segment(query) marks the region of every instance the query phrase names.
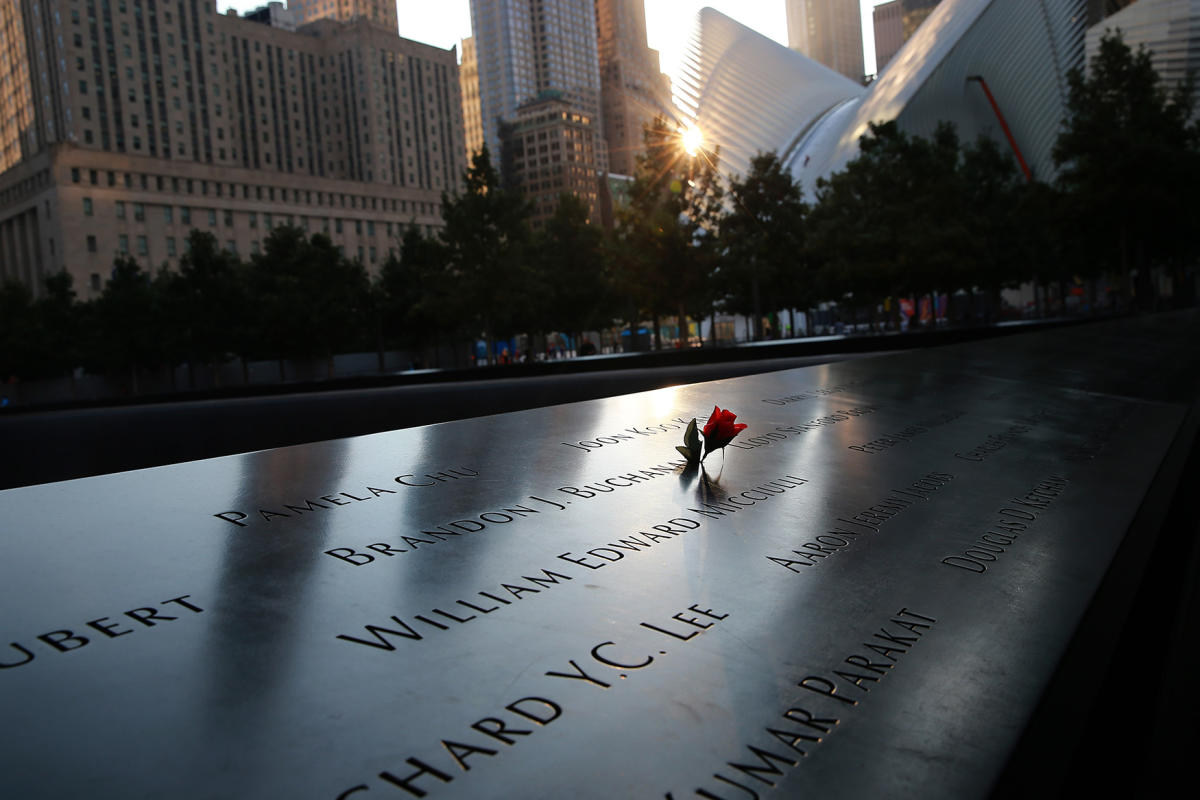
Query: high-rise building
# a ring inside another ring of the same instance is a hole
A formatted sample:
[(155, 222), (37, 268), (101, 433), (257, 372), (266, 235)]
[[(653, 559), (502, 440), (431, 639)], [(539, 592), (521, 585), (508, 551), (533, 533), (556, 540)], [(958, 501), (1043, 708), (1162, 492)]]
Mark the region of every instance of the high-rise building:
[(505, 123), (502, 138), (502, 171), (511, 183), (520, 187), (532, 206), (531, 222), (537, 228), (553, 215), (563, 194), (572, 194), (585, 202), (589, 209), (589, 220), (598, 223), (602, 217), (599, 199), (601, 176), (598, 159), (601, 131), (595, 122), (556, 92), (548, 91), (535, 100), (518, 108), (511, 121)]
[(873, 21), (876, 56), (876, 69), (877, 75), (935, 9), (940, 0), (893, 0), (876, 6), (873, 10)]
[(329, 234), (348, 256), (359, 258), (369, 268), (381, 261), (410, 220), (431, 230), (441, 224), (440, 194), (456, 186), (465, 162), (456, 52), (405, 40), (364, 18), (349, 23), (322, 19), (295, 32), (216, 11), (215, 0), (175, 0), (154, 4), (141, 0), (8, 0), (0, 3), (0, 280), (13, 277), (38, 287), (45, 276), (67, 269), (84, 299), (101, 291), (115, 254), (129, 253), (145, 266), (176, 265), (193, 227), (213, 233), (222, 244), (244, 256), (254, 252), (274, 225), (288, 223)]
[(297, 26), (296, 14), (294, 10), (285, 6), (283, 2), (277, 0), (273, 0), (265, 5), (244, 14), (245, 19), (257, 22), (290, 31), (294, 31)]
[(647, 46), (646, 22), (644, 0), (596, 0), (596, 9), (604, 133), (607, 146), (610, 172), (633, 176), (637, 155), (643, 150), (643, 127), (659, 115), (672, 119), (676, 116), (671, 99), (670, 80), (661, 72), (658, 52)]
[(471, 15), (478, 67), (480, 104), (484, 141), (494, 157), (501, 151), (500, 133), (502, 124), (515, 118), (517, 109), (548, 91), (558, 92), (575, 109), (595, 122), (601, 120), (600, 84), (594, 0), (471, 0)]
[(940, 0), (901, 0), (903, 11), (903, 28), (905, 41), (911, 37), (937, 6)]
[(1125, 7), (1136, 1), (1134, 0), (1088, 0), (1087, 17), (1087, 21), (1089, 26), (1096, 24), (1105, 18), (1116, 13)]
[(364, 19), (386, 28), (392, 32), (398, 31), (398, 21), (396, 0), (289, 0), (288, 8), (293, 11), (299, 24), (303, 24), (322, 19), (328, 19), (345, 22)]
[(905, 41), (903, 19), (902, 0), (891, 0), (875, 6), (873, 10), (873, 23), (876, 64), (876, 73), (881, 72)]
[(464, 138), (468, 165), (473, 157), (483, 146), (483, 130), (480, 105), (478, 65), (473, 36), (461, 41), (460, 83), (462, 98), (462, 110), (464, 126)]
[(858, 0), (785, 0), (789, 47), (859, 83), (864, 79), (864, 61), (862, 45), (861, 12)]

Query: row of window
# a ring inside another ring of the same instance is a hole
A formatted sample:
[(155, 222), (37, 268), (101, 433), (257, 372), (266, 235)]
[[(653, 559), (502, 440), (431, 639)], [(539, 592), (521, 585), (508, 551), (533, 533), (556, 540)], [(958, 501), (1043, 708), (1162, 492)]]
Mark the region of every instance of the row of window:
[[(440, 214), (440, 204), (433, 202), (411, 201), (398, 199), (282, 187), (264, 186), (142, 174), (123, 173), (123, 181), (118, 181), (118, 172), (89, 169), (87, 173), (87, 183), (94, 186), (106, 185), (113, 188), (120, 182), (128, 189), (139, 188), (145, 191), (155, 190), (191, 194), (209, 195), (239, 199), (247, 199), (286, 202), (311, 205), (324, 206), (368, 210), (380, 210), (401, 213)], [(75, 184), (83, 184), (84, 170), (74, 166), (71, 170), (71, 181)], [(105, 181), (100, 180), (103, 173)]]
[[(134, 255), (144, 257), (149, 256), (149, 238), (144, 235), (134, 236), (134, 251), (130, 250), (130, 237), (123, 234), (118, 236), (116, 252), (119, 255)], [(375, 246), (365, 247), (359, 246), (357, 250), (357, 259), (363, 263), (378, 264), (379, 252)], [(165, 249), (168, 258), (177, 258), (180, 249), (177, 238), (169, 236), (165, 238)], [(87, 250), (91, 253), (98, 253), (98, 241), (96, 236), (90, 234), (86, 239)], [(225, 248), (229, 253), (237, 254), (236, 241), (227, 239)], [(260, 240), (252, 240), (250, 253), (255, 255), (261, 252)], [(182, 238), (182, 252), (187, 253), (190, 249), (190, 241), (186, 238)], [(94, 274), (91, 281), (93, 289), (99, 290), (98, 276)], [(337, 245), (339, 255), (346, 256), (345, 246)], [(395, 254), (395, 248), (388, 248), (387, 253), (389, 257)]]
[[(129, 219), (131, 209), (133, 221), (142, 222), (146, 220), (146, 206), (142, 203), (128, 203), (118, 200), (115, 204), (115, 218), (119, 220)], [(347, 220), (333, 218), (334, 233), (343, 234), (345, 223), (352, 223), (356, 235), (376, 236), (376, 224), (374, 220)], [(179, 209), (179, 223), (186, 225), (192, 224), (192, 212), (206, 213), (209, 227), (217, 227), (218, 209), (195, 209), (182, 205)], [(158, 206), (164, 223), (171, 224), (175, 223), (175, 206)], [(95, 209), (93, 199), (85, 196), (82, 200), (83, 216), (93, 217)], [(221, 210), (224, 227), (234, 227), (234, 211), (230, 209)], [(259, 213), (251, 210), (248, 214), (248, 227), (255, 230), (259, 227)], [(276, 215), (263, 213), (264, 228), (271, 230), (277, 224)], [(386, 236), (391, 237), (402, 228), (391, 222), (385, 222)], [(278, 224), (293, 225), (295, 219), (293, 215), (278, 215)], [(309, 230), (310, 220), (309, 216), (300, 216), (301, 226), (305, 231)], [(331, 218), (315, 218), (323, 221), (323, 232), (330, 232)]]

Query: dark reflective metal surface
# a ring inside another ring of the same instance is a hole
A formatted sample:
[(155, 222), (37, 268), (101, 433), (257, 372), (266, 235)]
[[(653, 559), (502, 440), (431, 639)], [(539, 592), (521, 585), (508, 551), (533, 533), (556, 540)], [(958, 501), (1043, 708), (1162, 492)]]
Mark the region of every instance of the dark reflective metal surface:
[[(1185, 405), (1099, 393), (1119, 381), (1111, 358), (1050, 336), (817, 367), (1, 492), (5, 554), (0, 582), (0, 692), (5, 716), (0, 783), (11, 797), (409, 797), (696, 796), (795, 795), (835, 787), (837, 796), (983, 796), (995, 781), (1184, 419)], [(717, 403), (751, 427), (699, 474), (674, 467), (684, 421), (707, 417)]]

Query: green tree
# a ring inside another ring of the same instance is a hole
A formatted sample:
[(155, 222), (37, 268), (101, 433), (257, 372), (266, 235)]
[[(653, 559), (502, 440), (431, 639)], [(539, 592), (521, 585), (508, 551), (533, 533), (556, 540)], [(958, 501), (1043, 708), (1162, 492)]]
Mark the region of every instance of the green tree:
[(307, 239), (303, 231), (293, 226), (282, 226), (272, 230), (264, 243), (262, 252), (253, 256), (248, 269), (247, 284), (250, 297), (246, 310), (257, 322), (254, 329), (259, 348), (279, 359), (282, 378), (284, 358), (327, 357), (332, 375), (332, 356), (343, 349), (361, 344), (366, 339), (365, 324), (370, 318), (370, 284), (362, 264), (345, 259), (326, 234), (318, 233)]
[[(959, 142), (952, 125), (939, 123), (932, 140), (902, 132), (894, 121), (870, 126), (870, 131), (860, 139), (860, 153), (840, 172), (817, 182), (817, 202), (810, 215), (809, 231), (813, 250), (822, 265), (824, 286), (830, 294), (852, 297), (854, 304), (874, 309), (881, 300), (956, 288), (968, 280), (963, 271), (971, 248), (969, 217), (963, 212), (964, 190), (959, 165)], [(898, 308), (893, 303), (893, 319), (898, 322)]]
[(682, 133), (672, 128), (664, 117), (658, 117), (644, 128), (645, 152), (638, 157), (630, 204), (619, 213), (617, 237), (622, 252), (618, 262), (623, 287), (638, 306), (637, 311), (648, 314), (654, 322), (655, 347), (659, 347), (659, 319), (664, 315), (676, 313), (684, 346), (687, 342), (687, 315), (704, 316), (711, 310), (715, 294), (712, 277), (717, 265), (717, 236), (723, 212), (723, 190), (718, 172), (719, 152), (698, 147), (693, 155), (686, 151)]
[(0, 285), (0, 384), (8, 379), (33, 380), (71, 374), (80, 361), (82, 333), (81, 327), (82, 311), (72, 287), (72, 277), (64, 271), (45, 278), (43, 292), (35, 299), (29, 286), (12, 280)]
[(721, 223), (722, 258), (719, 285), (724, 294), (724, 306), (733, 312), (750, 316), (754, 321), (754, 338), (762, 339), (762, 314), (798, 302), (807, 306), (805, 289), (808, 282), (803, 275), (804, 229), (807, 210), (800, 187), (785, 169), (775, 153), (759, 153), (751, 160), (751, 170), (746, 177), (731, 180), (729, 190), (731, 209)]
[(37, 329), (32, 292), (26, 284), (9, 279), (0, 285), (0, 384), (17, 379), (28, 379), (34, 374), (37, 364)]
[(241, 278), (241, 263), (236, 255), (220, 246), (215, 236), (208, 232), (192, 230), (177, 272), (169, 277), (167, 297), (180, 354), (188, 362), (190, 382), (194, 383), (193, 366), (197, 363), (211, 365), (215, 383), (219, 380), (219, 368), (229, 354), (243, 350), (242, 331), (244, 317)]
[(94, 371), (110, 374), (128, 370), (130, 391), (136, 395), (140, 390), (140, 370), (159, 366), (165, 361), (168, 324), (164, 311), (164, 281), (143, 270), (132, 256), (120, 255), (114, 261), (112, 272), (100, 297), (91, 302), (88, 320), (90, 330), (86, 338), (88, 349), (86, 360)]
[(471, 166), (465, 171), (462, 192), (452, 196), (443, 192), (442, 200), (444, 224), (441, 236), (447, 250), (447, 261), (461, 305), (461, 313), (474, 334), (482, 334), (488, 345), (489, 363), (494, 357), (494, 342), (498, 337), (511, 335), (533, 319), (533, 307), (530, 299), (533, 292), (532, 270), (528, 260), (530, 238), (529, 205), (519, 194), (503, 189), (486, 146), (473, 156)]
[(981, 136), (976, 142), (963, 148), (960, 170), (963, 199), (961, 210), (973, 247), (965, 248), (961, 255), (963, 278), (974, 300), (974, 287), (983, 287), (988, 298), (987, 309), (999, 309), (1000, 290), (1034, 278), (1035, 253), (1029, 252), (1024, 240), (1037, 235), (1031, 228), (1045, 228), (1046, 220), (1032, 216), (1035, 189), (1021, 175), (1011, 155), (992, 139)]
[(441, 336), (454, 332), (454, 325), (459, 316), (455, 295), (447, 269), (447, 250), (438, 239), (424, 235), (415, 223), (405, 229), (398, 254), (390, 254), (383, 264), (376, 283), (376, 292), (379, 299), (383, 333), (386, 341), (422, 350), (432, 342), (436, 361)]
[(1123, 41), (1118, 31), (1107, 31), (1087, 73), (1075, 68), (1068, 76), (1067, 118), (1053, 151), (1060, 189), (1065, 193), (1071, 213), (1061, 234), (1069, 238), (1077, 272), (1088, 277), (1104, 271), (1127, 277), (1136, 269), (1141, 298), (1151, 295), (1150, 267), (1191, 262), (1200, 247), (1192, 231), (1199, 207), (1195, 187), (1200, 184), (1200, 128), (1190, 120), (1194, 105), (1190, 81), (1168, 90), (1154, 70), (1149, 52), (1141, 47), (1135, 54)]
[(560, 198), (555, 212), (535, 239), (539, 277), (538, 284), (545, 290), (539, 298), (541, 328), (568, 333), (578, 343), (582, 332), (610, 326), (616, 314), (614, 293), (604, 232), (598, 227), (588, 223), (589, 208), (583, 199), (565, 193)]

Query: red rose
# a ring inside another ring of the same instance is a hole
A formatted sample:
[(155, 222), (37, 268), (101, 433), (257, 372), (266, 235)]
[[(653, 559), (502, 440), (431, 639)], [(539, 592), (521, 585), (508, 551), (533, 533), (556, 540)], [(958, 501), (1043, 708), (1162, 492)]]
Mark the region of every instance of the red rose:
[(736, 423), (736, 415), (728, 410), (723, 410), (714, 405), (714, 411), (702, 430), (705, 441), (705, 455), (715, 450), (725, 447), (739, 433), (748, 427), (746, 424)]

